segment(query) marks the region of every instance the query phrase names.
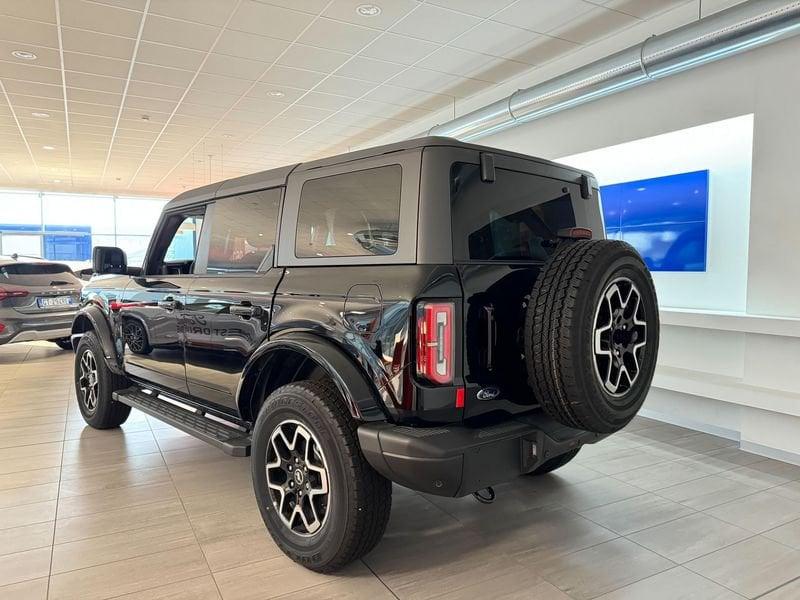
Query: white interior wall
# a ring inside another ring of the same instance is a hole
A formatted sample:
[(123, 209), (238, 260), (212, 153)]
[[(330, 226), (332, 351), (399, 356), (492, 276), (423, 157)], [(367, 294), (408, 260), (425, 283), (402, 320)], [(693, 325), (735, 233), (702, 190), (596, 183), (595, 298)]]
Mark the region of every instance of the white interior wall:
[(704, 170), (709, 170), (709, 189), (707, 223), (707, 263), (705, 272), (653, 272), (660, 306), (735, 311), (745, 311), (746, 296), (748, 244), (740, 241), (747, 238), (749, 222), (752, 154), (753, 115), (745, 115), (609, 147), (558, 158), (559, 162), (585, 169), (595, 174), (601, 186), (662, 176)]
[(800, 50), (800, 38), (794, 38), (634, 89), (481, 139), (481, 143), (550, 158), (576, 154), (743, 115), (753, 114), (752, 175), (747, 259), (741, 265), (746, 283), (744, 304), (739, 299), (722, 312), (709, 309), (703, 299), (714, 291), (698, 285), (696, 303), (677, 302), (685, 308), (662, 310), (663, 342), (653, 391), (643, 413), (699, 429), (724, 433), (741, 439), (744, 448), (800, 463), (800, 246), (800, 209), (794, 177), (800, 157), (800, 70), (796, 67)]

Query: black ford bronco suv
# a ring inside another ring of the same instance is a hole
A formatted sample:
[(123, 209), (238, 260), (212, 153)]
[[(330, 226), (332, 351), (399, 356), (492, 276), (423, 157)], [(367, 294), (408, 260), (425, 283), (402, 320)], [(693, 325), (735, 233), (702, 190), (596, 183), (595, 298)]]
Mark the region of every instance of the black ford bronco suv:
[(592, 175), (544, 160), (431, 136), (241, 177), (183, 193), (165, 206), (141, 268), (128, 267), (122, 249), (95, 247), (93, 277), (83, 290), (81, 308), (73, 324), (76, 390), (81, 414), (92, 428), (119, 427), (134, 407), (237, 456), (250, 456), (255, 495), (268, 530), (286, 555), (311, 569), (330, 572), (365, 554), (381, 539), (389, 516), (393, 482), (431, 495), (465, 496), (521, 475), (539, 475), (565, 465), (580, 449), (627, 425), (644, 401), (655, 367), (659, 335), (656, 297), (649, 273), (637, 252), (625, 242), (605, 240), (597, 186)]

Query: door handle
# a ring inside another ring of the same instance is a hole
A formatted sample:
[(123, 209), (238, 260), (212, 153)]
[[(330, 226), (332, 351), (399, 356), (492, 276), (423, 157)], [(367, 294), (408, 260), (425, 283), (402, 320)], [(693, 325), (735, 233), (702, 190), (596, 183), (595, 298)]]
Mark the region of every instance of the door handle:
[(168, 311), (171, 311), (177, 308), (178, 303), (176, 302), (174, 298), (168, 296), (161, 300), (157, 302), (157, 306)]
[(262, 307), (253, 305), (249, 303), (242, 303), (237, 305), (231, 305), (229, 308), (231, 314), (246, 319), (253, 317), (261, 317), (263, 313)]

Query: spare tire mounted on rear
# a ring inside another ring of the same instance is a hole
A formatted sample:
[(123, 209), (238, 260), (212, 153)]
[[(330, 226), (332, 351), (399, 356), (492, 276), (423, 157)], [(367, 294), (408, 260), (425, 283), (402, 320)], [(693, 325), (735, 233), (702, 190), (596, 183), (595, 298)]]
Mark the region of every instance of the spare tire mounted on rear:
[(611, 433), (624, 427), (640, 408), (649, 389), (655, 367), (659, 338), (659, 324), (656, 295), (650, 274), (636, 250), (627, 243), (613, 240), (563, 241), (542, 269), (533, 288), (526, 312), (524, 335), (524, 353), (529, 382), (544, 411), (564, 425), (600, 433)]

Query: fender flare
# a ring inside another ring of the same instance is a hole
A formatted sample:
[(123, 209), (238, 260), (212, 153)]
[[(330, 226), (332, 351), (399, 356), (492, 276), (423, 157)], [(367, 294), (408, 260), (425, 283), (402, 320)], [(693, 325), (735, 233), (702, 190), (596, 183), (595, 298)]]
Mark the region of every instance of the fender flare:
[[(103, 310), (95, 304), (89, 304), (79, 310), (73, 320), (71, 337), (73, 341), (73, 346), (77, 347), (75, 340), (80, 337), (87, 331), (91, 329), (95, 332), (101, 345), (106, 363), (109, 369), (116, 374), (123, 375), (123, 370), (119, 362), (110, 325), (107, 317)], [(82, 327), (79, 325), (84, 319), (89, 321), (90, 327)]]
[(237, 404), (242, 415), (243, 403), (251, 400), (242, 396), (244, 383), (259, 366), (262, 360), (272, 353), (282, 350), (290, 350), (304, 355), (319, 365), (329, 376), (345, 400), (353, 418), (363, 422), (385, 421), (389, 418), (381, 401), (377, 386), (370, 382), (354, 360), (342, 349), (332, 341), (317, 335), (306, 333), (292, 333), (263, 343), (250, 357), (239, 382), (236, 394)]

